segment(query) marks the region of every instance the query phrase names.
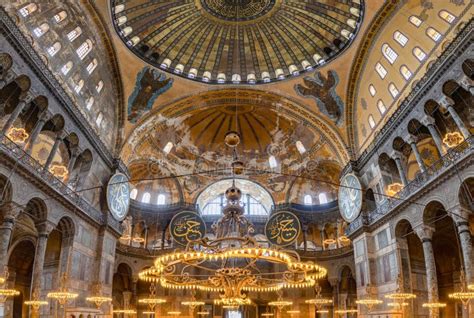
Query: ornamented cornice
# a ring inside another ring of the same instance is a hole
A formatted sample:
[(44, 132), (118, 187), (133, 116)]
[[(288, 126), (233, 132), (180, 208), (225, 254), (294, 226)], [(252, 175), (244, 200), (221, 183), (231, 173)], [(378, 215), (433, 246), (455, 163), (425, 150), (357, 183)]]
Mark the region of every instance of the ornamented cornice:
[(70, 117), (73, 122), (82, 132), (89, 142), (107, 165), (113, 169), (113, 156), (82, 114), (76, 106), (74, 102), (45, 64), (39, 55), (5, 10), (0, 7), (0, 31), (7, 41), (16, 48), (18, 53), (23, 56), (25, 60), (31, 68), (37, 75), (46, 87), (48, 87), (51, 93), (63, 107), (65, 111)]

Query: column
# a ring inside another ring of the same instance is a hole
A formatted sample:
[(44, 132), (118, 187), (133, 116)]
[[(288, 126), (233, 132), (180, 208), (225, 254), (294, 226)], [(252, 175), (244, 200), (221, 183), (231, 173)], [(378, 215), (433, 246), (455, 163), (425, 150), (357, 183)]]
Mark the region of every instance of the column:
[(47, 113), (43, 112), (39, 117), (37, 122), (34, 127), (25, 145), (25, 151), (29, 154), (31, 153), (33, 145), (39, 135), (45, 124), (47, 120)]
[[(438, 284), (437, 280), (435, 259), (433, 250), (432, 245), (432, 237), (434, 229), (430, 227), (423, 225), (417, 229), (416, 232), (422, 242), (423, 249), (427, 276), (427, 282), (428, 296), (429, 302), (438, 302)], [(439, 309), (430, 310), (429, 318), (439, 318)]]
[(2, 134), (6, 134), (8, 131), (12, 126), (14, 122), (18, 117), (24, 108), (31, 100), (31, 96), (27, 95), (24, 99), (20, 100), (18, 104), (13, 111), (6, 122), (2, 129)]
[(398, 169), (400, 178), (404, 187), (405, 186), (409, 183), (408, 182), (402, 165), (401, 158), (401, 154), (397, 153), (399, 152), (395, 152), (391, 155), (394, 160)]
[(5, 75), (1, 80), (0, 78), (0, 89), (4, 88), (7, 85), (12, 82), (15, 76), (13, 72), (10, 70), (9, 69), (6, 73), (6, 77)]
[(71, 150), (71, 156), (69, 160), (67, 168), (69, 177), (70, 177), (78, 156), (78, 148), (76, 147), (72, 149)]
[(308, 227), (307, 225), (303, 225), (303, 242), (304, 252), (308, 251), (307, 250), (307, 235)]
[(462, 134), (466, 139), (470, 137), (470, 133), (468, 129), (466, 127), (464, 123), (454, 108), (454, 101), (450, 98), (446, 96), (443, 96), (439, 101), (440, 105), (445, 106), (453, 119), (456, 125)]
[(330, 284), (333, 289), (333, 304), (332, 308), (334, 316), (336, 316), (334, 313), (334, 311), (338, 309), (342, 309), (343, 308), (339, 308), (339, 301), (338, 297), (339, 293), (339, 282), (338, 278), (329, 278), (328, 280)]
[(407, 139), (407, 144), (408, 142), (415, 156), (417, 162), (420, 168), (420, 170), (422, 173), (426, 171), (426, 166), (417, 147), (415, 138), (413, 136), (409, 136)]
[(453, 220), (457, 228), (458, 233), (460, 241), (460, 247), (462, 251), (463, 260), (464, 268), (466, 276), (466, 280), (468, 284), (474, 284), (474, 275), (473, 268), (474, 259), (473, 248), (469, 226), (469, 221), (468, 223), (470, 213), (468, 209), (459, 206), (449, 210), (453, 211), (449, 213)]
[(445, 154), (445, 151), (442, 140), (435, 125), (435, 119), (429, 116), (425, 116), (421, 121), (421, 123), (427, 127), (431, 135), (441, 157)]
[(3, 270), (5, 265), (7, 265), (8, 259), (8, 251), (10, 243), (12, 233), (15, 221), (20, 212), (20, 208), (12, 204), (6, 204), (2, 207), (3, 221), (0, 226), (0, 275), (3, 275)]
[(460, 85), (462, 87), (472, 95), (474, 95), (474, 91), (473, 82), (467, 75), (463, 74), (463, 76), (458, 80), (457, 81)]
[(49, 168), (52, 162), (62, 140), (62, 133), (58, 132), (57, 136), (56, 137), (55, 142), (45, 163), (44, 166), (43, 170), (47, 171)]
[(324, 226), (321, 226), (320, 229), (321, 239), (322, 249), (324, 250), (326, 249), (325, 246), (324, 240), (325, 242)]

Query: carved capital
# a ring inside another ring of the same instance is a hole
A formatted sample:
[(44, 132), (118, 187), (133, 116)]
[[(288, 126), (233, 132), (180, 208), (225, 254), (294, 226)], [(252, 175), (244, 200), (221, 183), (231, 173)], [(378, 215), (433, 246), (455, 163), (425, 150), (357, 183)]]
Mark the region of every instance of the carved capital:
[(1, 205), (0, 206), (0, 215), (4, 222), (6, 221), (9, 222), (14, 222), (23, 209), (21, 206), (13, 202), (8, 202)]
[(454, 105), (454, 100), (449, 97), (445, 95), (441, 95), (443, 96), (438, 100), (438, 102), (442, 107), (449, 108), (449, 107)]
[(404, 138), (406, 143), (410, 144), (408, 145), (415, 144), (416, 146), (417, 139), (416, 141), (416, 137), (410, 134), (409, 136), (408, 134), (408, 136)]
[(50, 222), (46, 221), (36, 224), (36, 226), (38, 233), (40, 237), (48, 237), (51, 232), (55, 227), (55, 225)]
[(427, 127), (431, 125), (435, 125), (435, 119), (433, 117), (426, 115), (419, 121), (424, 125), (427, 126)]
[(435, 231), (434, 228), (425, 225), (421, 225), (423, 226), (418, 227), (415, 231), (418, 236), (422, 242), (427, 242), (431, 241), (434, 231)]
[(390, 157), (394, 159), (395, 161), (400, 160), (403, 158), (403, 154), (400, 152), (398, 151), (394, 151), (392, 152)]

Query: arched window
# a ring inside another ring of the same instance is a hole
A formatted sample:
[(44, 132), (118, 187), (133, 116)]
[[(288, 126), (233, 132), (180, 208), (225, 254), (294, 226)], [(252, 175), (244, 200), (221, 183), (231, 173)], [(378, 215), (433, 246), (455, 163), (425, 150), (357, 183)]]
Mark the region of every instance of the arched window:
[(318, 197), (319, 198), (319, 202), (320, 204), (324, 204), (328, 203), (328, 201), (326, 193), (320, 193)]
[(435, 29), (431, 27), (429, 27), (426, 31), (426, 33), (433, 41), (438, 42), (442, 37), (441, 33), (440, 33)]
[(79, 37), (82, 33), (82, 29), (79, 27), (77, 27), (71, 31), (67, 34), (67, 37), (70, 42), (72, 42)]
[(92, 41), (88, 39), (83, 43), (82, 43), (76, 51), (77, 54), (81, 60), (85, 58), (90, 52), (92, 49)]
[(19, 10), (19, 12), (22, 17), (26, 17), (37, 10), (38, 8), (38, 7), (35, 3), (31, 3), (23, 7)]
[(272, 154), (269, 158), (269, 164), (270, 168), (276, 168), (278, 164), (277, 165), (277, 161), (276, 159)]
[(94, 103), (94, 97), (90, 96), (92, 97), (89, 97), (86, 101), (86, 109), (89, 110), (91, 109)]
[(371, 115), (369, 115), (368, 120), (369, 126), (373, 129), (376, 125), (376, 123), (373, 116)]
[(299, 139), (295, 144), (297, 149), (300, 154), (304, 154), (306, 151), (306, 149), (302, 142)]
[(456, 17), (450, 13), (445, 10), (441, 10), (439, 13), (439, 16), (445, 21), (450, 24), (451, 24), (455, 21)]
[(391, 64), (393, 64), (396, 60), (398, 56), (398, 54), (386, 43), (382, 45), (382, 52), (384, 56), (389, 62)]
[(140, 200), (144, 203), (150, 203), (151, 198), (151, 194), (149, 192), (145, 192), (142, 197), (142, 200)]
[(71, 69), (72, 69), (73, 65), (72, 61), (68, 61), (67, 63), (62, 66), (61, 71), (63, 75), (67, 75)]
[(420, 61), (422, 61), (426, 58), (426, 54), (421, 48), (417, 47), (416, 46), (413, 50), (413, 53), (416, 58)]
[(164, 194), (159, 194), (157, 198), (157, 205), (165, 205), (166, 201), (166, 198)]
[(406, 65), (402, 65), (400, 69), (400, 71), (402, 75), (405, 79), (405, 80), (409, 80), (412, 76), (412, 72), (410, 71)]
[(403, 47), (407, 44), (408, 40), (408, 39), (404, 34), (399, 31), (395, 31), (393, 36), (394, 40), (400, 44)]
[(411, 16), (410, 16), (409, 20), (414, 26), (419, 27), (422, 23), (423, 21), (418, 17), (414, 15), (413, 15)]
[(378, 100), (377, 105), (377, 107), (379, 111), (381, 114), (382, 116), (386, 111), (386, 107), (382, 100)]
[(88, 65), (86, 69), (88, 73), (88, 74), (92, 74), (92, 73), (96, 68), (98, 64), (98, 63), (97, 59), (94, 58)]
[(82, 89), (84, 85), (84, 80), (80, 79), (82, 80), (79, 80), (79, 83), (78, 81), (74, 88), (74, 90), (78, 95)]
[(61, 48), (61, 44), (59, 42), (55, 42), (53, 45), (48, 48), (47, 49), (48, 54), (52, 57), (56, 55), (59, 51)]
[(103, 88), (104, 84), (102, 80), (100, 80), (96, 86), (96, 89), (97, 93), (100, 93)]
[(135, 188), (131, 190), (130, 194), (130, 198), (134, 200), (135, 200), (138, 194), (138, 190)]
[(387, 74), (387, 70), (385, 69), (381, 63), (377, 63), (375, 67), (376, 72), (378, 73), (382, 80), (383, 79), (385, 78)]
[(398, 96), (399, 92), (399, 91), (395, 85), (394, 83), (390, 83), (388, 88), (390, 93), (394, 99), (395, 98)]
[(65, 20), (67, 16), (66, 10), (65, 12), (64, 10), (60, 12), (56, 14), (55, 14), (53, 18), (56, 23), (59, 23)]
[(308, 194), (307, 193), (304, 197), (304, 204), (307, 205), (311, 205), (313, 204), (312, 200), (312, 196)]
[(97, 117), (96, 120), (96, 125), (99, 126), (100, 126), (103, 120), (103, 116), (102, 112), (100, 112)]
[(375, 87), (371, 84), (369, 86), (369, 92), (372, 97), (376, 95), (376, 91)]
[(163, 151), (167, 154), (169, 154), (173, 147), (173, 143), (171, 141), (167, 143), (163, 149)]
[(48, 23), (42, 23), (41, 25), (33, 29), (33, 32), (36, 37), (39, 38), (44, 34), (49, 31), (50, 27), (49, 27)]

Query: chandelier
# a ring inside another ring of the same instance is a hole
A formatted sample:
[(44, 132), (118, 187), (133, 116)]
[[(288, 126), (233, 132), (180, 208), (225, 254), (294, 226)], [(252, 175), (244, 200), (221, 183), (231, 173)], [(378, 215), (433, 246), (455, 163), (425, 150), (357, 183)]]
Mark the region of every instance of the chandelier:
[[(0, 288), (0, 303), (4, 303), (8, 297), (14, 297), (20, 295), (20, 293), (18, 290), (6, 288), (6, 286), (4, 286)], [(5, 266), (4, 270), (3, 283), (1, 283), (6, 285), (6, 282), (9, 276), (8, 268), (9, 267)]]
[(198, 316), (206, 316), (210, 314), (210, 312), (208, 311), (200, 311), (196, 313)]
[(275, 301), (270, 302), (269, 301), (268, 306), (275, 307), (281, 312), (281, 310), (285, 307), (294, 305), (292, 301), (288, 301), (283, 299), (283, 295), (282, 291), (278, 291), (278, 299)]
[(135, 310), (131, 309), (119, 309), (117, 310), (113, 310), (113, 313), (116, 314), (133, 315), (137, 314), (137, 312)]
[[(204, 234), (199, 235), (203, 238), (188, 241), (185, 249), (160, 256), (154, 260), (154, 266), (139, 273), (139, 278), (144, 281), (161, 284), (163, 288), (176, 289), (195, 290), (220, 293), (220, 299), (215, 299), (215, 304), (231, 307), (251, 304), (251, 300), (247, 296), (247, 292), (272, 292), (294, 288), (305, 288), (314, 286), (317, 280), (325, 276), (328, 270), (312, 262), (304, 262), (300, 260), (299, 255), (295, 252), (260, 247), (257, 242), (251, 235), (254, 231), (254, 226), (244, 215), (244, 208), (240, 201), (242, 193), (233, 183), (232, 187), (226, 190), (225, 195), (228, 203), (223, 209), (222, 217), (212, 225), (216, 239), (204, 238)], [(180, 237), (195, 234), (199, 225), (199, 221), (186, 219), (176, 223)], [(204, 275), (194, 275), (197, 270)], [(261, 267), (262, 263), (269, 265)]]
[(374, 293), (374, 288), (370, 285), (368, 285), (366, 289), (367, 291), (367, 296), (364, 298), (356, 301), (356, 304), (366, 306), (369, 311), (373, 311), (372, 310), (374, 307), (375, 306), (383, 303), (383, 301), (372, 297), (372, 296)]
[(474, 292), (469, 292), (466, 288), (466, 281), (465, 274), (463, 269), (461, 269), (460, 279), (461, 285), (461, 289), (459, 292), (455, 292), (448, 295), (449, 298), (456, 300), (461, 301), (465, 308), (467, 309), (468, 306), (471, 299), (474, 299)]
[(94, 289), (95, 294), (94, 296), (86, 297), (86, 301), (94, 303), (98, 309), (105, 303), (113, 301), (111, 297), (103, 296), (101, 294), (101, 284), (99, 283), (95, 285), (93, 289)]
[(38, 290), (35, 289), (32, 296), (33, 296), (31, 300), (27, 301), (24, 302), (25, 305), (31, 307), (33, 311), (33, 312), (37, 312), (41, 306), (45, 306), (49, 304), (47, 301), (40, 300), (39, 294)]
[(64, 273), (61, 278), (61, 286), (59, 290), (54, 292), (51, 292), (47, 294), (47, 298), (51, 298), (57, 300), (60, 305), (63, 306), (69, 301), (77, 298), (78, 294), (77, 293), (69, 292), (66, 287), (68, 278), (66, 273)]
[(314, 288), (315, 288), (316, 295), (315, 298), (307, 300), (305, 300), (305, 303), (313, 305), (317, 308), (315, 309), (320, 309), (322, 306), (329, 305), (333, 303), (333, 300), (330, 298), (325, 298), (321, 295), (322, 289), (320, 285), (318, 284), (316, 284)]
[(358, 312), (358, 310), (356, 309), (341, 309), (339, 310), (335, 310), (334, 313), (339, 315), (350, 314), (357, 314)]

